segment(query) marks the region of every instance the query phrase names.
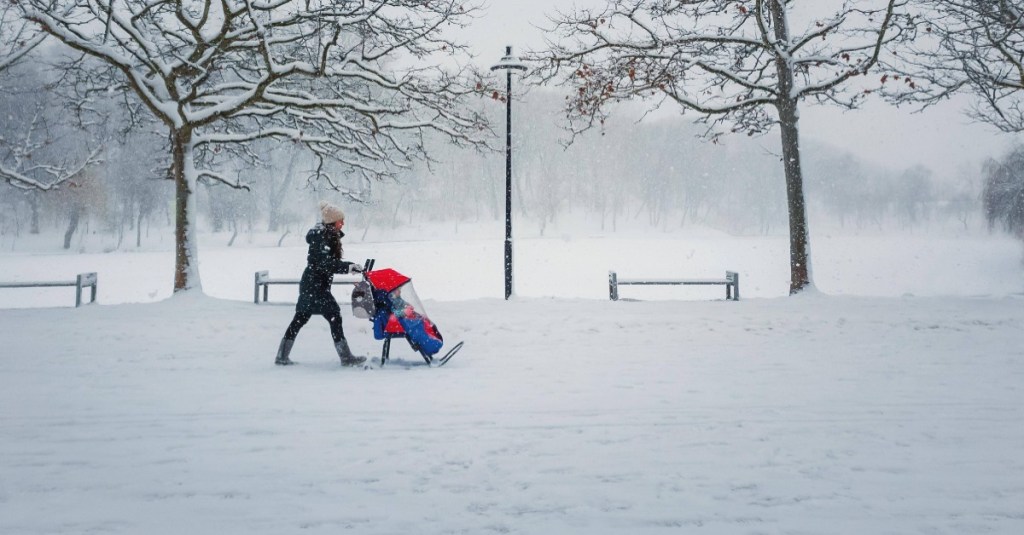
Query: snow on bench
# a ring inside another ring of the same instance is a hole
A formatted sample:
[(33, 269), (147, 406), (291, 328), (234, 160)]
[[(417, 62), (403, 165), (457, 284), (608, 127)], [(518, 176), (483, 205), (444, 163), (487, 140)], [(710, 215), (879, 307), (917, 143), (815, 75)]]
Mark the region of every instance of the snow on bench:
[(76, 297), (75, 306), (80, 307), (82, 303), (82, 293), (85, 288), (91, 288), (90, 303), (94, 303), (97, 295), (97, 284), (98, 276), (96, 272), (78, 274), (75, 281), (34, 281), (12, 282), (0, 282), (0, 288), (24, 288), (47, 287), (76, 287)]
[(615, 271), (609, 271), (609, 299), (614, 301), (619, 299), (618, 286), (623, 285), (724, 285), (726, 289), (726, 300), (739, 301), (739, 276), (737, 272), (727, 271), (724, 279), (659, 279), (655, 278), (635, 279), (619, 279)]
[[(266, 302), (268, 297), (268, 290), (270, 285), (279, 284), (291, 284), (298, 285), (301, 279), (295, 278), (271, 278), (267, 270), (255, 272), (254, 295), (254, 303), (260, 304), (260, 290), (262, 287), (263, 293), (263, 302)], [(347, 278), (338, 278), (343, 276), (336, 275), (332, 283), (334, 285), (353, 285), (362, 280), (361, 275), (351, 276)]]

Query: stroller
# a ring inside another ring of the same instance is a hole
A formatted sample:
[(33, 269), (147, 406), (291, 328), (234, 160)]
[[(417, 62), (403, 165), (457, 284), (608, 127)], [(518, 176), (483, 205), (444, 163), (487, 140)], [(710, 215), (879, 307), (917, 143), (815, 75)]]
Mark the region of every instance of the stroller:
[(392, 269), (373, 270), (374, 260), (369, 258), (364, 266), (363, 281), (356, 284), (352, 294), (352, 307), (354, 316), (372, 321), (375, 340), (384, 340), (381, 358), (381, 367), (389, 360), (391, 343), (393, 338), (405, 338), (414, 351), (418, 352), (429, 366), (439, 367), (445, 365), (461, 348), (463, 343), (459, 342), (441, 357), (436, 357), (444, 343), (442, 335), (435, 324), (427, 317), (425, 310), (414, 289), (410, 278)]

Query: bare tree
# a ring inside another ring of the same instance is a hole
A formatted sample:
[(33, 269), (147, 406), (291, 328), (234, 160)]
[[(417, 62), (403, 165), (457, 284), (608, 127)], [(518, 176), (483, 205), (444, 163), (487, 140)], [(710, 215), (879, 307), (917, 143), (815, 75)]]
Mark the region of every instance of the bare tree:
[(934, 200), (934, 187), (931, 170), (921, 165), (916, 165), (903, 171), (894, 183), (891, 198), (894, 213), (902, 226), (911, 227), (929, 216), (928, 208)]
[(789, 215), (791, 295), (812, 285), (799, 136), (799, 107), (804, 100), (855, 109), (865, 96), (865, 85), (854, 82), (884, 60), (883, 51), (910, 36), (910, 19), (903, 9), (909, 0), (848, 0), (828, 11), (817, 3), (788, 0), (697, 0), (674, 2), (647, 0), (609, 0), (603, 9), (553, 15), (551, 50), (529, 54), (541, 64), (536, 75), (543, 82), (555, 81), (572, 88), (566, 110), (575, 132), (595, 126), (606, 118), (607, 104), (632, 98), (653, 99), (653, 108), (669, 102), (700, 114), (712, 137), (731, 132), (763, 135), (776, 125), (780, 126)]
[(1024, 239), (1024, 146), (1017, 145), (1001, 161), (989, 160), (983, 168), (984, 186), (982, 198), (986, 217), (990, 230), (1000, 223), (1006, 231)]
[(904, 56), (905, 63), (890, 80), (918, 85), (922, 91), (896, 94), (894, 99), (898, 102), (911, 102), (929, 106), (945, 99), (957, 92), (967, 92), (975, 98), (967, 112), (973, 119), (990, 124), (1007, 133), (1024, 132), (1024, 3), (1020, 0), (915, 0), (926, 29), (927, 38), (917, 40)]
[(16, 2), (7, 2), (0, 6), (0, 72), (7, 70), (22, 60), (45, 39), (45, 34), (41, 32), (33, 25), (21, 17), (21, 12), (15, 8)]
[(43, 158), (39, 157), (54, 152), (51, 146), (54, 142), (53, 134), (48, 124), (46, 107), (44, 102), (34, 102), (32, 112), (32, 117), (22, 131), (0, 135), (0, 179), (19, 189), (28, 190), (51, 191), (81, 176), (86, 169), (103, 161), (101, 155), (101, 146), (96, 146), (83, 158), (77, 159), (66, 157)]
[(464, 24), (475, 8), (464, 0), (369, 0), (358, 2), (313, 0), (21, 0), (26, 17), (56, 39), (108, 67), (91, 79), (78, 78), (91, 99), (117, 89), (132, 93), (166, 127), (172, 158), (169, 174), (176, 185), (176, 242), (174, 290), (201, 289), (195, 233), (195, 193), (198, 180), (220, 182), (240, 189), (247, 186), (231, 176), (227, 153), (257, 156), (248, 150), (254, 140), (272, 138), (286, 142), (285, 150), (308, 149), (322, 159), (316, 175), (332, 187), (345, 190), (346, 179), (365, 180), (387, 176), (413, 159), (426, 156), (420, 136), (427, 131), (439, 132), (455, 143), (478, 143), (486, 127), (479, 116), (458, 105), (460, 99), (480, 89), (463, 68), (448, 72), (437, 65), (456, 65), (465, 48), (446, 38), (449, 27)]
[[(37, 98), (31, 107), (32, 115), (23, 129), (16, 131), (8, 125), (0, 129), (0, 179), (17, 188), (25, 190), (52, 190), (80, 175), (82, 171), (100, 161), (98, 147), (80, 161), (72, 161), (68, 159), (45, 161), (40, 157), (53, 140), (47, 128), (46, 114), (47, 105)], [(0, 6), (0, 82), (11, 74), (15, 67), (24, 62), (29, 55), (47, 36), (24, 18), (13, 1)]]

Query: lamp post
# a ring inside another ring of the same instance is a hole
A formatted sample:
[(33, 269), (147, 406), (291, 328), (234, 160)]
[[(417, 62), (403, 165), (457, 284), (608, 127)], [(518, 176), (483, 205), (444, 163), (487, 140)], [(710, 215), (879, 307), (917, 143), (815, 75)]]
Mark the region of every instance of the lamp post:
[(497, 64), (491, 67), (491, 71), (505, 70), (507, 86), (506, 97), (506, 201), (505, 224), (504, 261), (505, 285), (505, 299), (508, 300), (512, 294), (513, 283), (512, 268), (512, 229), (511, 216), (512, 194), (512, 101), (511, 93), (512, 89), (511, 83), (513, 70), (525, 71), (527, 69), (525, 65), (519, 62), (518, 58), (512, 56), (512, 46), (506, 46), (505, 55)]

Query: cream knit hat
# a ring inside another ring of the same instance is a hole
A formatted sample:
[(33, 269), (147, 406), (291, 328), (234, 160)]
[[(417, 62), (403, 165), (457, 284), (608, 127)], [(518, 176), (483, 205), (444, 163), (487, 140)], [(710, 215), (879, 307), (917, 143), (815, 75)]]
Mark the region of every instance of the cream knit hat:
[(325, 201), (320, 201), (319, 205), (322, 216), (322, 221), (326, 224), (331, 224), (345, 219), (344, 213), (340, 208)]

